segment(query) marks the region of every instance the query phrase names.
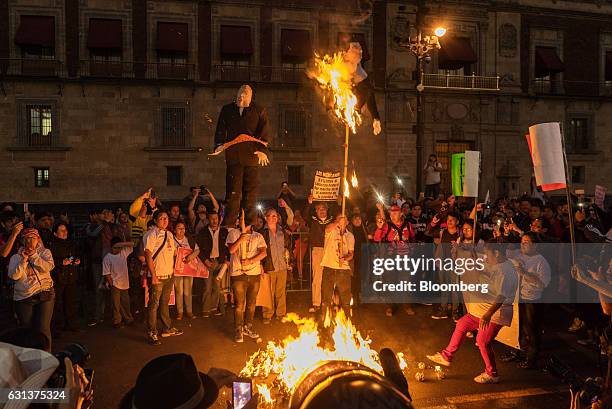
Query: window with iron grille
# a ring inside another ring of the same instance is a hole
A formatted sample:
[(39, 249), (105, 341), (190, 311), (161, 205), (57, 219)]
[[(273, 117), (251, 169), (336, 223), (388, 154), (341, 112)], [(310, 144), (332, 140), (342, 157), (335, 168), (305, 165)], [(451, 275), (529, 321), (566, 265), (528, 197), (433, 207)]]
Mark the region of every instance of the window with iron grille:
[(157, 132), (157, 145), (160, 147), (188, 147), (190, 143), (190, 110), (187, 104), (163, 105), (160, 110), (160, 117)]
[(308, 145), (310, 136), (310, 120), (311, 115), (309, 109), (304, 107), (281, 107), (280, 114), (279, 138), (280, 146), (285, 147), (304, 147)]
[(302, 185), (303, 181), (303, 166), (287, 166), (287, 181), (289, 185)]
[(570, 117), (568, 123), (568, 127), (566, 135), (566, 151), (572, 153), (577, 153), (587, 151), (593, 149), (591, 122), (588, 117), (577, 116), (573, 117)]
[(34, 168), (34, 181), (35, 187), (48, 187), (50, 186), (49, 175), (49, 168), (47, 167), (45, 168)]
[(56, 106), (54, 102), (24, 101), (19, 104), (19, 114), (17, 118), (17, 127), (18, 131), (17, 138), (17, 143), (20, 146), (35, 147), (45, 147), (58, 145), (58, 136), (56, 130), (58, 129), (57, 122)]
[(572, 169), (572, 183), (577, 184), (584, 184), (585, 182), (585, 167), (583, 166), (573, 166)]
[(183, 167), (181, 166), (168, 166), (166, 167), (167, 173), (167, 186), (181, 186), (182, 184), (182, 179)]

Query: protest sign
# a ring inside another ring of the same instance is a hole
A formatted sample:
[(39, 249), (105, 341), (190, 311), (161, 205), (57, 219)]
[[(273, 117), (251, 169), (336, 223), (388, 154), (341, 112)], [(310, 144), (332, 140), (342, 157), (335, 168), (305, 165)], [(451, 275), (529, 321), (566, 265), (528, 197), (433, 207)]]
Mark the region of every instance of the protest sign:
[(457, 153), (452, 155), (451, 160), (451, 169), (452, 187), (452, 191), (454, 196), (463, 196), (463, 183), (465, 167), (465, 153)]
[(604, 208), (605, 196), (607, 191), (606, 187), (600, 185), (596, 185), (595, 187), (594, 202), (596, 205), (602, 209)]
[(193, 259), (190, 263), (183, 263), (185, 258), (192, 253), (192, 249), (185, 247), (179, 247), (177, 250), (177, 254), (174, 273), (175, 276), (186, 276), (200, 278), (208, 278), (209, 273), (208, 270), (201, 260), (197, 257)]
[(451, 167), (452, 187), (453, 195), (467, 197), (478, 197), (478, 189), (480, 166), (480, 151), (465, 151), (467, 152), (453, 154), (451, 158)]
[(317, 170), (315, 174), (313, 190), (312, 194), (315, 201), (337, 201), (340, 184), (341, 175), (340, 172), (326, 172)]

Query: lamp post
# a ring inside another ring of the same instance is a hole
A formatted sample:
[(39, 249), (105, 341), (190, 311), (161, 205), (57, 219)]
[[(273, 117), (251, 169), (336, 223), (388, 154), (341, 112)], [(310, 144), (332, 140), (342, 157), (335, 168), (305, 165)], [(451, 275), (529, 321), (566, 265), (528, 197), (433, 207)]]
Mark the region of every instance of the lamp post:
[(424, 88), (423, 81), (424, 62), (428, 58), (431, 51), (441, 48), (438, 38), (445, 34), (446, 29), (440, 27), (436, 28), (433, 35), (423, 35), (422, 29), (425, 12), (425, 0), (419, 0), (417, 4), (416, 22), (417, 32), (417, 37), (409, 37), (408, 42), (400, 45), (408, 49), (415, 55), (417, 64), (416, 75), (417, 114), (416, 127), (416, 170), (417, 188), (416, 197), (423, 191), (423, 165), (424, 133), (423, 92)]

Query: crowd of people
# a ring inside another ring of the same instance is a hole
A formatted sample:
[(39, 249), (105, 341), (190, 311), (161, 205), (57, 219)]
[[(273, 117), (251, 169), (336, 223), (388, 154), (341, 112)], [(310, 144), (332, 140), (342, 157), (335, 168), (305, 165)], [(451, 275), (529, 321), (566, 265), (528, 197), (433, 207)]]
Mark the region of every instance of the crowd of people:
[[(244, 337), (259, 339), (254, 319), (257, 306), (262, 306), (263, 326), (287, 314), (287, 288), (296, 282), (310, 282), (310, 313), (318, 314), (329, 308), (359, 307), (364, 243), (387, 243), (394, 254), (410, 254), (413, 244), (430, 243), (436, 245), (435, 257), (455, 257), (485, 254), (490, 270), (498, 273), (505, 285), (494, 303), (470, 304), (460, 296), (450, 296), (431, 306), (431, 319), (453, 319), (457, 324), (450, 345), (429, 359), (447, 366), (464, 338), (476, 336), (486, 370), (474, 380), (491, 384), (499, 381), (491, 344), (501, 327), (511, 322), (515, 292), (520, 293), (520, 326), (523, 350), (512, 350), (503, 361), (519, 360), (523, 369), (539, 367), (543, 314), (548, 305), (539, 302), (547, 293), (567, 291), (568, 283), (574, 279), (599, 290), (602, 308), (592, 304), (568, 305), (575, 317), (568, 331), (581, 333), (580, 344), (596, 345), (610, 311), (608, 281), (612, 260), (606, 250), (573, 272), (562, 270), (559, 255), (541, 248), (541, 243), (569, 243), (571, 216), (576, 242), (606, 243), (612, 240), (609, 213), (580, 197), (570, 216), (566, 202), (557, 205), (539, 192), (515, 198), (504, 198), (477, 204), (472, 200), (450, 196), (406, 198), (400, 190), (385, 201), (373, 186), (357, 192), (342, 216), (339, 202), (318, 202), (311, 196), (302, 201), (284, 181), (274, 203), (231, 221), (224, 218), (225, 205), (203, 186), (190, 188), (190, 194), (180, 202), (162, 203), (152, 188), (143, 193), (126, 209), (91, 209), (86, 226), (73, 226), (66, 211), (56, 216), (43, 210), (22, 213), (15, 203), (5, 202), (0, 209), (0, 248), (3, 297), (10, 300), (18, 326), (35, 328), (51, 340), (65, 333), (108, 322), (119, 329), (140, 319), (146, 324), (146, 340), (156, 346), (163, 338), (182, 335), (173, 321), (226, 316), (226, 311), (233, 311), (234, 341), (243, 343)], [(415, 312), (411, 304), (388, 304), (384, 313), (390, 318), (400, 310), (412, 316)], [(190, 276), (176, 274), (179, 262), (205, 274)], [(502, 251), (491, 246), (496, 243), (513, 243), (513, 250)], [(428, 193), (437, 192), (437, 186), (428, 186)], [(171, 298), (177, 311), (170, 314)], [(428, 165), (436, 169), (435, 159)]]

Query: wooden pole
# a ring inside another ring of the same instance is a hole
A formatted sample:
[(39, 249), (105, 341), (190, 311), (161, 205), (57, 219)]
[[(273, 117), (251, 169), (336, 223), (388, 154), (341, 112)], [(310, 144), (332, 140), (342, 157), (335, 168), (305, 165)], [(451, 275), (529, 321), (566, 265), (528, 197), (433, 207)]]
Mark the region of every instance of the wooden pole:
[(343, 188), (342, 197), (342, 216), (346, 216), (346, 186), (345, 182), (349, 183), (348, 182), (348, 163), (349, 141), (349, 134), (350, 130), (348, 124), (345, 124), (345, 135), (344, 152), (343, 179), (342, 184)]
[(571, 246), (572, 264), (573, 266), (576, 262), (576, 245), (575, 240), (574, 221), (574, 217), (572, 205), (571, 200), (571, 195), (570, 191), (571, 187), (568, 175), (569, 170), (566, 152), (566, 148), (564, 134), (562, 125), (560, 122), (560, 130), (562, 143), (563, 153), (563, 157), (565, 170), (566, 188), (566, 196), (568, 207), (568, 211), (570, 235)]
[[(348, 172), (348, 162), (349, 140), (349, 128), (348, 124), (345, 124), (345, 133), (344, 154), (343, 177), (342, 184), (343, 188), (342, 195), (342, 200), (341, 213), (343, 217), (346, 217), (346, 195), (348, 188), (347, 186), (348, 182), (347, 176)], [(338, 253), (338, 258), (342, 257), (343, 253), (344, 239), (345, 228), (343, 226), (340, 231), (341, 236), (340, 239)]]

